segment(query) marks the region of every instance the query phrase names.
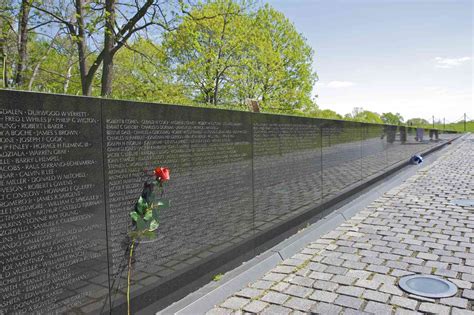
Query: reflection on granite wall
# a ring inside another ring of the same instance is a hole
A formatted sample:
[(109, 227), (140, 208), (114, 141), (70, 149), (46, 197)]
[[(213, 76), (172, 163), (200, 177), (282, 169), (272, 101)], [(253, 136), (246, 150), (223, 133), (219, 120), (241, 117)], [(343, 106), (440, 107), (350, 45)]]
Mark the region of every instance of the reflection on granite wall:
[[(248, 243), (257, 247), (254, 237), (308, 211), (368, 178), (381, 174), (393, 165), (456, 135), (404, 127), (229, 111), (0, 90), (0, 270), (0, 314), (105, 313), (123, 309), (126, 289), (127, 232), (132, 228), (128, 213), (132, 210), (146, 178), (144, 171), (159, 166), (170, 167), (172, 178), (165, 190), (172, 207), (163, 211), (157, 239), (139, 244), (136, 252), (132, 282), (132, 299), (153, 291), (152, 300), (141, 301), (139, 306), (144, 307), (167, 294), (160, 285), (240, 244)], [(195, 269), (201, 275), (213, 270)]]
[(254, 158), (253, 162), (254, 186), (255, 223), (258, 230), (264, 230), (275, 225), (275, 223), (280, 221), (319, 203), (322, 197), (321, 176), (321, 144), (320, 125), (313, 120), (295, 117), (268, 115), (255, 115), (253, 122), (253, 136)]
[(366, 178), (382, 172), (384, 171), (387, 165), (386, 156), (386, 152), (388, 141), (385, 128), (381, 125), (366, 124), (362, 124), (362, 172), (361, 174), (362, 178)]
[(104, 190), (100, 107), (100, 100), (87, 100), (83, 98), (0, 91), (0, 262), (0, 314), (62, 313), (67, 312), (99, 312), (107, 310), (109, 288), (107, 264), (106, 233), (104, 210)]
[(107, 211), (110, 217), (109, 238), (109, 251), (111, 256), (112, 286), (112, 307), (123, 302), (126, 285), (126, 248), (123, 243), (131, 226), (129, 214), (142, 190), (145, 179), (144, 169), (152, 170), (157, 166), (165, 166), (171, 169), (171, 180), (166, 187), (166, 197), (171, 200), (171, 206), (161, 213), (159, 233), (155, 240), (141, 243), (137, 249), (134, 270), (132, 293), (154, 285), (162, 278), (172, 275), (229, 245), (252, 236), (253, 227), (251, 137), (250, 114), (243, 112), (224, 111), (111, 101), (104, 101), (105, 141), (107, 185)]
[(322, 126), (322, 172), (323, 194), (323, 199), (326, 200), (330, 199), (339, 193), (344, 188), (361, 180), (362, 164), (362, 131), (361, 124), (353, 122), (343, 121), (335, 121), (325, 120)]

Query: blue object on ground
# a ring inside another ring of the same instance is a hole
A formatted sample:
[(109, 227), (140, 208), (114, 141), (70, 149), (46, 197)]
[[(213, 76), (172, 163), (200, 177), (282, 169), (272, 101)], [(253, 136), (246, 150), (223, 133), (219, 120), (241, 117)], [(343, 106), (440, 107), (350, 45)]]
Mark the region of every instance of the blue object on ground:
[(423, 157), (422, 159), (421, 155), (415, 155), (413, 156), (412, 156), (411, 160), (410, 160), (412, 164), (417, 165), (422, 163), (423, 161)]

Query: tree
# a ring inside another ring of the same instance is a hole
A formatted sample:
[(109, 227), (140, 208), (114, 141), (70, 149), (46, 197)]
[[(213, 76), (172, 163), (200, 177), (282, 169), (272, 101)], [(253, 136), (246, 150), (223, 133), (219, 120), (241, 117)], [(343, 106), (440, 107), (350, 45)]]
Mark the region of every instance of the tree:
[(388, 124), (394, 125), (398, 125), (402, 124), (404, 120), (400, 113), (392, 114), (394, 113), (389, 112), (387, 113), (383, 113), (381, 116), (383, 123)]
[[(311, 92), (315, 77), (311, 68), (313, 51), (284, 15), (267, 5), (255, 12), (251, 10), (245, 3), (226, 0), (209, 1), (192, 12), (194, 19), (185, 18), (175, 32), (167, 34), (163, 43), (180, 78), (184, 83), (192, 86), (195, 91), (193, 95), (197, 101), (216, 105), (220, 103), (234, 103), (245, 104), (246, 99), (258, 99), (263, 108), (288, 112), (300, 110), (311, 103)], [(217, 16), (213, 19), (195, 19), (204, 15)]]
[[(30, 38), (34, 35), (34, 30), (39, 26), (35, 25), (36, 19), (36, 12), (31, 11), (31, 4), (33, 0), (21, 0), (17, 1), (1, 0), (0, 3), (1, 8), (0, 15), (1, 28), (0, 41), (0, 49), (2, 57), (2, 71), (4, 84), (4, 88), (13, 85), (20, 88), (24, 82), (24, 73), (28, 65), (28, 43)], [(11, 79), (8, 79), (9, 75), (11, 75)]]
[(382, 124), (383, 122), (379, 114), (377, 113), (365, 110), (361, 107), (355, 107), (352, 112), (352, 114), (348, 114), (344, 115), (345, 119), (357, 121), (361, 122), (372, 123)]
[(364, 111), (360, 113), (359, 114), (359, 115), (355, 117), (355, 120), (358, 121), (370, 123), (382, 124), (383, 122), (381, 118), (380, 119), (380, 115), (374, 112), (368, 111)]
[[(68, 34), (58, 34), (52, 41), (44, 40), (34, 40), (29, 42), (30, 62), (32, 66), (32, 70), (25, 73), (29, 78), (28, 89), (56, 93), (82, 94), (82, 90), (78, 65), (77, 60), (77, 53), (75, 45)], [(99, 84), (96, 79), (95, 84)]]
[[(58, 23), (67, 30), (77, 47), (77, 54), (83, 95), (91, 95), (94, 78), (98, 70), (102, 67), (101, 86), (101, 96), (110, 96), (113, 79), (114, 59), (117, 52), (125, 46), (134, 35), (153, 26), (158, 26), (162, 31), (171, 29), (171, 22), (177, 15), (175, 11), (168, 9), (168, 3), (155, 0), (117, 2), (113, 0), (105, 0), (105, 2), (89, 2), (85, 0), (68, 0), (64, 3), (60, 0), (55, 0), (45, 3), (33, 3), (33, 7), (44, 14), (45, 24), (54, 24)], [(89, 57), (93, 57), (90, 64)]]
[(426, 125), (430, 123), (425, 119), (421, 118), (411, 118), (413, 119), (408, 119), (406, 123), (408, 124), (406, 125), (413, 126)]
[(361, 107), (354, 107), (351, 114), (348, 114), (345, 116), (350, 115), (347, 117), (351, 117), (349, 118), (355, 119), (355, 117), (359, 116), (362, 111), (363, 113), (364, 109)]
[(319, 111), (315, 117), (329, 119), (339, 119), (339, 120), (343, 118), (342, 115), (341, 115), (336, 112), (329, 109), (325, 109), (320, 111)]
[(0, 0), (3, 9), (0, 13), (0, 51), (3, 85), (48, 92), (94, 95), (170, 103), (183, 103), (204, 102), (215, 105), (243, 106), (247, 99), (257, 99), (263, 109), (287, 113), (303, 113), (313, 105), (310, 96), (316, 75), (311, 68), (313, 53), (306, 41), (285, 16), (267, 5), (258, 8), (246, 0), (174, 0), (170, 1), (158, 0), (119, 1), (115, 0), (92, 1), (88, 0)]
[(285, 111), (300, 110), (311, 105), (311, 93), (313, 85), (316, 79), (316, 75), (312, 70), (313, 51), (302, 35), (298, 33), (294, 25), (284, 15), (267, 4), (258, 10), (247, 27), (254, 27), (253, 36), (249, 38), (248, 56), (242, 65), (235, 68), (232, 77), (235, 88), (236, 97), (241, 103), (244, 98), (259, 99), (262, 107)]
[(9, 0), (0, 0), (0, 6), (2, 7), (2, 11), (0, 11), (0, 47), (2, 74), (2, 81), (3, 87), (7, 87), (10, 85), (9, 76), (11, 75), (10, 70), (11, 69), (10, 64), (11, 54), (14, 49), (15, 45), (15, 37), (13, 33), (14, 15), (12, 12), (12, 6)]
[(153, 42), (149, 39), (139, 38), (124, 49), (118, 52), (114, 62), (116, 75), (113, 83), (113, 87), (111, 96), (115, 98), (129, 99), (153, 102), (182, 104), (191, 103), (190, 99), (185, 96), (189, 94), (187, 86), (175, 81), (176, 77), (168, 62), (166, 52), (162, 46)]
[(16, 67), (15, 82), (16, 85), (21, 85), (23, 82), (23, 73), (26, 67), (27, 58), (28, 26), (29, 21), (30, 17), (31, 5), (32, 0), (21, 0), (18, 25), (18, 59)]
[[(244, 8), (238, 3), (228, 0), (211, 1), (192, 11), (192, 17), (186, 16), (175, 32), (166, 34), (163, 44), (170, 56), (179, 77), (186, 84), (190, 84), (194, 90), (194, 98), (199, 101), (216, 105), (220, 102), (226, 101), (229, 76), (231, 69), (239, 66), (243, 57), (242, 53), (247, 45), (247, 39), (252, 33), (252, 28), (248, 28), (249, 21), (244, 12)], [(206, 16), (216, 16), (212, 19), (205, 19)]]
[(310, 106), (306, 106), (297, 112), (301, 111), (301, 114), (307, 116), (316, 118), (333, 119), (342, 119), (343, 117), (339, 114), (329, 109), (325, 109), (323, 110), (319, 108), (319, 107), (314, 100), (313, 102)]

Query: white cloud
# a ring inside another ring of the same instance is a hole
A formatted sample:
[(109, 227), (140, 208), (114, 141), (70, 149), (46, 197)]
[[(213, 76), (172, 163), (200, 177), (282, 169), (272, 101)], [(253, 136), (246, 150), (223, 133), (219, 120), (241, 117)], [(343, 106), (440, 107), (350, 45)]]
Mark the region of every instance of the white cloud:
[(435, 66), (438, 68), (444, 68), (446, 69), (456, 67), (468, 62), (471, 60), (471, 57), (450, 58), (449, 58), (436, 57), (434, 60), (435, 62)]
[(355, 85), (355, 83), (348, 81), (332, 81), (327, 84), (327, 87), (332, 88), (339, 88), (350, 87)]

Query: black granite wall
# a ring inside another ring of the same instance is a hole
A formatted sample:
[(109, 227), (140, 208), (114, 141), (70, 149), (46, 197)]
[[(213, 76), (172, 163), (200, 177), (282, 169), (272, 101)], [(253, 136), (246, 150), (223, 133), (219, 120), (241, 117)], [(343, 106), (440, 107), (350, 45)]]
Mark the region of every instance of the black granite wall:
[(108, 296), (109, 290), (104, 188), (104, 174), (101, 108), (100, 100), (54, 95), (0, 91), (0, 300), (0, 312), (5, 314), (62, 313), (72, 309), (80, 308), (85, 312), (96, 312), (105, 311), (109, 308)]
[(137, 248), (132, 281), (132, 304), (135, 311), (166, 297), (238, 257), (252, 257), (260, 249), (267, 231), (289, 228), (285, 223), (336, 197), (346, 189), (385, 172), (390, 167), (455, 136), (439, 132), (439, 139), (425, 131), (423, 140), (412, 128), (210, 109), (0, 90), (0, 314), (51, 313), (123, 313), (126, 289), (127, 233), (131, 228), (130, 215), (147, 175), (142, 172), (161, 165), (171, 168), (171, 179), (165, 193), (171, 201), (171, 207), (162, 212), (157, 239), (140, 243)]

